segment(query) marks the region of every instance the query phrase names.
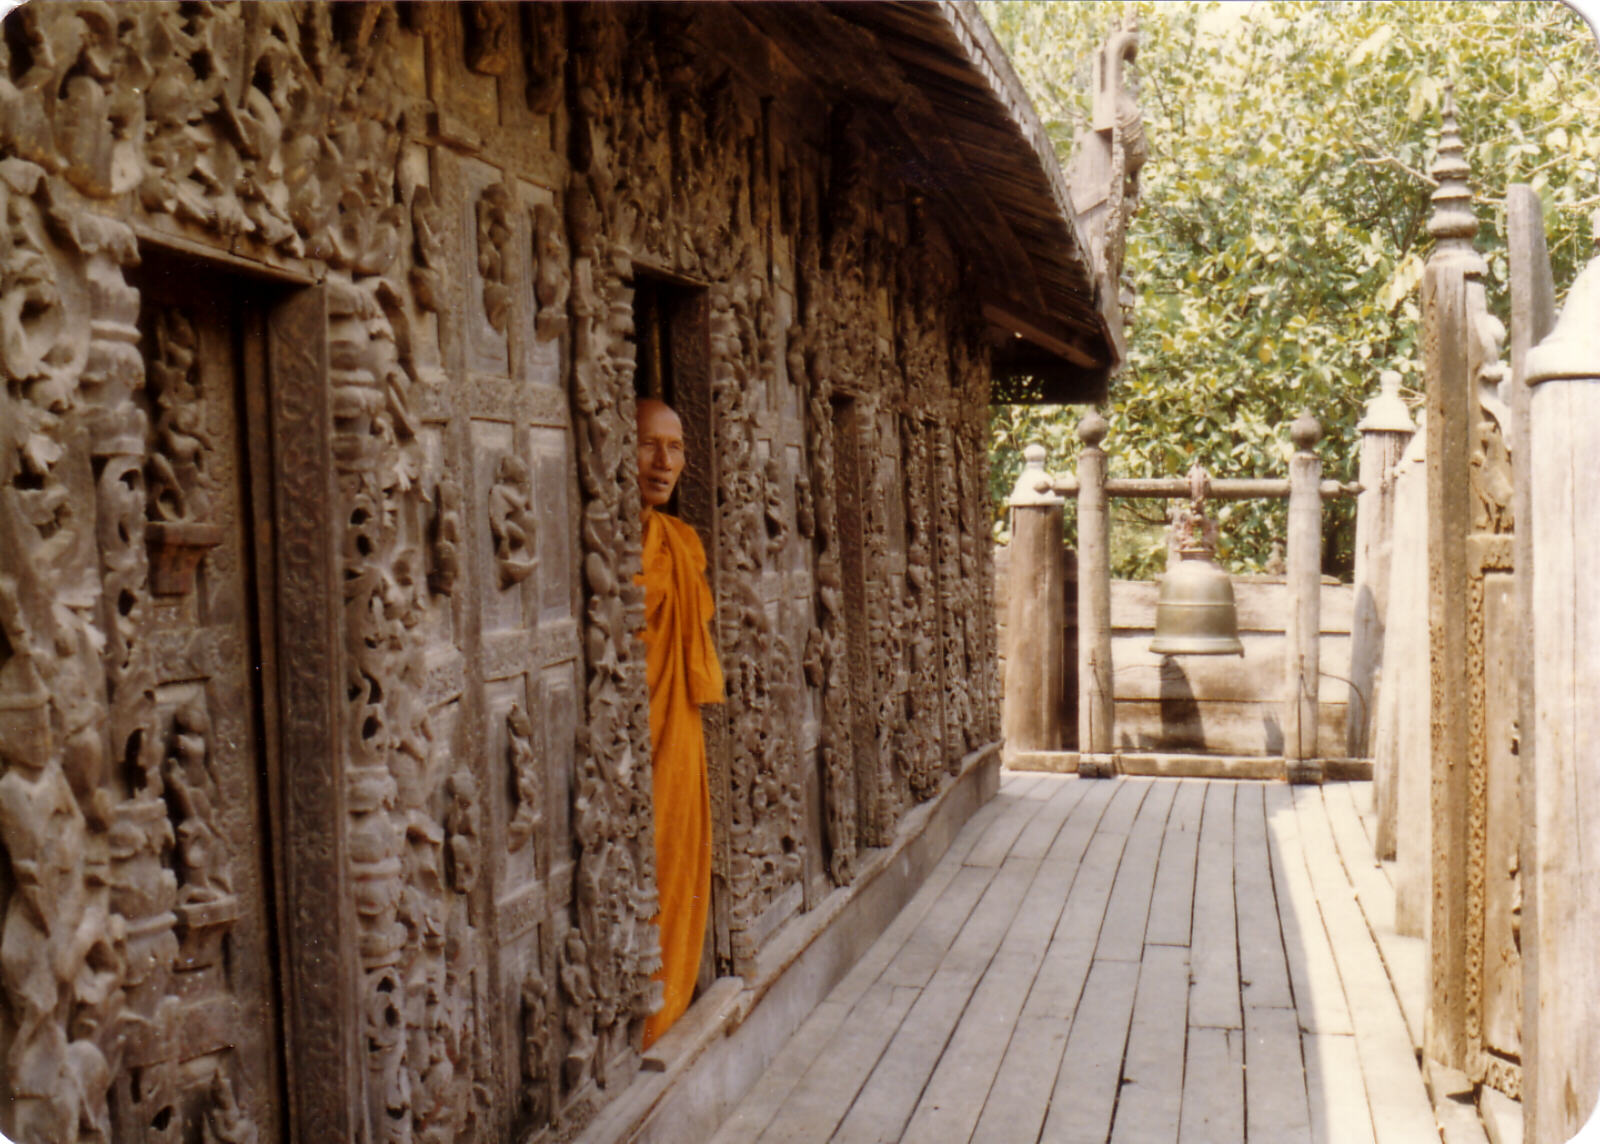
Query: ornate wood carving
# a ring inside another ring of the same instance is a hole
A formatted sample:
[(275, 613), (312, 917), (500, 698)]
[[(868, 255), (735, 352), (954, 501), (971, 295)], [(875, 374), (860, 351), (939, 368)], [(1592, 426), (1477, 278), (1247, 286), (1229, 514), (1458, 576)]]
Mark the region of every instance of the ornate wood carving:
[(562, 1073), (569, 1093), (591, 1077), (603, 1087), (609, 1080), (611, 1063), (629, 1048), (634, 1023), (660, 1006), (660, 986), (648, 979), (659, 965), (659, 936), (649, 923), (656, 910), (652, 821), (649, 800), (649, 728), (642, 653), (633, 634), (643, 627), (643, 591), (633, 582), (639, 568), (639, 529), (633, 392), (632, 293), (622, 279), (626, 249), (618, 247), (612, 177), (615, 96), (611, 85), (622, 63), (621, 28), (609, 13), (587, 9), (569, 14), (577, 51), (579, 92), (572, 125), (575, 173), (567, 197), (568, 239), (573, 258), (570, 310), (572, 342), (571, 382), (582, 511), (586, 682), (578, 749), (573, 830), (579, 844), (575, 925), (562, 942), (560, 971), (568, 1044)]
[(195, 570), (207, 551), (221, 542), (221, 531), (210, 519), (211, 482), (206, 471), (206, 454), (215, 447), (200, 421), (204, 407), (196, 359), (199, 348), (195, 328), (187, 317), (174, 309), (158, 313), (152, 331), (155, 351), (149, 363), (148, 388), (154, 400), (156, 445), (146, 460), (147, 522), (145, 530), (150, 553), (152, 591), (157, 595), (184, 595), (193, 589)]
[(489, 491), (489, 524), (494, 543), (496, 568), (499, 587), (505, 589), (526, 580), (537, 568), (536, 522), (533, 510), (531, 475), (525, 462), (514, 454), (508, 453), (501, 456), (496, 466), (494, 482)]
[(369, 1123), (383, 1140), (458, 1134), (472, 1115), (474, 1021), (470, 982), (479, 969), (465, 900), (477, 882), (481, 826), (477, 780), (470, 770), (451, 766), (448, 745), (437, 741), (427, 709), (422, 614), (426, 606), (421, 446), (409, 411), (412, 382), (399, 363), (395, 332), (376, 283), (329, 280), (329, 306), (333, 424), (332, 443), (339, 509), (348, 526), (343, 541), (346, 779), (350, 872), (358, 929)]
[(1429, 228), (1437, 241), (1424, 278), (1428, 410), (1429, 616), (1433, 834), (1430, 1005), (1427, 1051), (1431, 1057), (1514, 1096), (1521, 1087), (1519, 770), (1515, 756), (1511, 649), (1517, 637), (1511, 604), (1512, 543), (1510, 415), (1497, 393), (1506, 370), (1499, 357), (1505, 329), (1489, 312), (1480, 278), (1485, 266), (1471, 244), (1477, 229), (1452, 99), (1447, 98), (1435, 177), (1441, 182)]
[(536, 206), (534, 213), (534, 231), (537, 262), (535, 289), (538, 310), (535, 321), (536, 335), (541, 342), (557, 339), (567, 328), (567, 304), (570, 288), (569, 278), (570, 260), (559, 215), (551, 205), (541, 203)]
[[(632, 1076), (637, 1022), (657, 1004), (654, 858), (634, 463), (633, 274), (701, 284), (693, 345), (710, 454), (703, 492), (730, 700), (711, 720), (718, 805), (717, 919), (723, 968), (749, 971), (776, 926), (815, 900), (822, 878), (850, 880), (863, 848), (892, 840), (905, 802), (935, 794), (946, 766), (989, 737), (994, 674), (984, 567), (981, 329), (960, 324), (962, 282), (935, 225), (873, 161), (867, 119), (844, 110), (817, 124), (826, 152), (745, 74), (708, 70), (699, 15), (671, 8), (473, 4), (447, 19), (384, 5), (65, 5), (14, 13), (0, 56), (0, 659), (0, 1028), (6, 1055), (0, 1127), (19, 1140), (279, 1139), (288, 1127), (344, 1139), (444, 1142), (528, 1128), (570, 1138)], [(195, 309), (140, 284), (133, 230), (174, 247), (254, 260), (320, 283), (300, 291), (226, 281)], [(275, 788), (259, 793), (241, 750), (270, 740)], [(267, 667), (259, 697), (230, 672), (260, 647)], [(206, 363), (237, 358), (248, 379), (214, 380)], [(260, 607), (262, 633), (219, 627)], [(846, 584), (844, 528), (855, 536), (855, 589)], [(274, 861), (281, 907), (262, 893)], [(853, 407), (847, 440), (833, 414)]]

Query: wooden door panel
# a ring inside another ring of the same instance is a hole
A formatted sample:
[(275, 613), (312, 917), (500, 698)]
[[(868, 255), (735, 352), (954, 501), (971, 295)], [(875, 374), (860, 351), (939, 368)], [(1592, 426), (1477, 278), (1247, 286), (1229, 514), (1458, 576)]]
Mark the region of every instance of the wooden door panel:
[(262, 1141), (281, 1139), (282, 1074), (273, 957), (273, 923), (260, 697), (253, 675), (258, 659), (256, 591), (240, 394), (240, 335), (235, 319), (236, 296), (226, 283), (157, 256), (141, 270), (140, 337), (146, 375), (147, 450), (144, 470), (151, 598), (140, 613), (157, 740), (123, 762), (130, 791), (166, 808), (166, 823), (149, 822), (143, 836), (165, 840), (155, 853), (170, 878), (150, 869), (142, 881), (156, 891), (128, 923), (143, 939), (142, 988), (129, 999), (131, 1032), (111, 1103), (115, 1138), (130, 1141), (180, 1141), (239, 1132), (249, 1123)]

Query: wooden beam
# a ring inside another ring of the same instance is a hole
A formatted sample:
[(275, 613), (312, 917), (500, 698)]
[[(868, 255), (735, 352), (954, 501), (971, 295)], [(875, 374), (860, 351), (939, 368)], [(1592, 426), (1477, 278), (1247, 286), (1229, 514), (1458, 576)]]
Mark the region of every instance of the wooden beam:
[(1009, 331), (1077, 365), (1087, 367), (1101, 367), (1113, 364), (1104, 358), (1093, 354), (1071, 339), (1071, 334), (1053, 319), (1041, 315), (1031, 314), (1008, 300), (986, 301), (982, 304), (982, 313), (991, 324)]

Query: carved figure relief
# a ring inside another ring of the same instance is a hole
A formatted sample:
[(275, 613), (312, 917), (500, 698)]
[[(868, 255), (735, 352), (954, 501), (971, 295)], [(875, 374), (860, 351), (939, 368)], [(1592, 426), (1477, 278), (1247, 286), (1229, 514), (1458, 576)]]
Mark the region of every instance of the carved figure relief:
[(497, 332), (503, 335), (507, 332), (512, 295), (507, 260), (507, 254), (512, 232), (510, 219), (511, 193), (503, 183), (493, 183), (484, 188), (475, 205), (477, 263), (482, 282), (482, 302), (488, 323)]
[(413, 296), (418, 306), (425, 311), (438, 312), (443, 304), (442, 285), (445, 262), (442, 210), (427, 185), (419, 185), (413, 192), (411, 207), (413, 262), (409, 275)]
[(538, 308), (535, 320), (536, 337), (541, 341), (551, 341), (559, 337), (567, 328), (566, 306), (569, 294), (570, 261), (562, 230), (561, 218), (553, 206), (541, 203), (534, 210), (534, 229), (537, 260), (535, 291)]
[(515, 27), (517, 15), (515, 6), (490, 0), (469, 0), (461, 6), (465, 28), (465, 49), (467, 66), (473, 71), (487, 75), (504, 75), (514, 64), (516, 57)]
[(566, 53), (562, 14), (558, 5), (523, 11), (528, 30), (528, 73), (525, 92), (529, 110), (537, 115), (549, 115), (559, 105), (564, 90)]
[(228, 857), (228, 847), (220, 824), (217, 781), (209, 766), (210, 721), (202, 704), (193, 700), (175, 711), (163, 773), (167, 795), (173, 807), (180, 874), (179, 904), (211, 903), (232, 895), (233, 884)]
[(434, 513), (431, 525), (432, 553), (432, 565), (428, 574), (429, 587), (437, 594), (451, 595), (461, 570), (461, 528), (462, 496), (459, 484), (451, 478), (443, 478), (436, 488)]
[(524, 978), (520, 993), (522, 1012), (521, 1068), (527, 1100), (527, 1113), (533, 1125), (539, 1126), (549, 1122), (552, 1113), (549, 1097), (551, 1037), (549, 1006), (549, 987), (536, 964)]
[(535, 834), (542, 824), (544, 799), (533, 739), (533, 726), (519, 705), (513, 705), (506, 717), (506, 736), (508, 763), (514, 789), (514, 811), (506, 831), (508, 850), (519, 851)]
[(150, 549), (152, 590), (158, 595), (180, 595), (192, 590), (195, 569), (207, 551), (221, 542), (221, 530), (210, 520), (211, 482), (206, 470), (206, 454), (213, 448), (203, 421), (206, 406), (199, 384), (197, 331), (187, 317), (173, 309), (158, 313), (153, 326), (154, 352), (148, 362), (147, 384), (156, 411), (154, 447), (146, 460), (147, 522), (145, 530)]
[(500, 458), (495, 473), (495, 481), (489, 492), (489, 525), (494, 544), (498, 584), (502, 590), (526, 580), (537, 568), (536, 534), (537, 526), (532, 500), (532, 484), (530, 471), (523, 459), (508, 453)]

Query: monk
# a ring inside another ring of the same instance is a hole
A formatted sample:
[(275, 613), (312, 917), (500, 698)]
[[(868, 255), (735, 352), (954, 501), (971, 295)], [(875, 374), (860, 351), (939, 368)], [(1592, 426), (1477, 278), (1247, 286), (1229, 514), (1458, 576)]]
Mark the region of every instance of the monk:
[(642, 580), (645, 591), (647, 674), (650, 700), (655, 846), (660, 907), (657, 917), (663, 966), (656, 976), (663, 986), (663, 1008), (645, 1022), (643, 1044), (648, 1049), (687, 1009), (698, 975), (710, 896), (711, 852), (710, 801), (700, 704), (724, 701), (724, 680), (709, 629), (714, 603), (705, 576), (706, 558), (699, 537), (690, 525), (661, 511), (671, 497), (686, 461), (682, 425), (676, 413), (660, 400), (646, 399), (638, 403), (639, 481), (643, 513)]

